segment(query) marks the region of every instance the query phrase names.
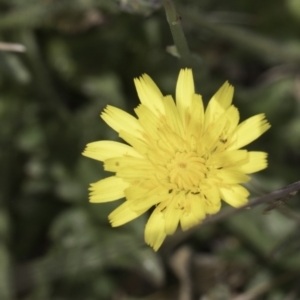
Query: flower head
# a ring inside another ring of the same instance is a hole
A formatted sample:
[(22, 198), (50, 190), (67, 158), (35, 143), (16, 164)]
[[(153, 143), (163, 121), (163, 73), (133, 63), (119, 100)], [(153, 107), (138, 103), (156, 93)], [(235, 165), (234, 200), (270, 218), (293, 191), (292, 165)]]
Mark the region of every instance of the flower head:
[(221, 199), (234, 207), (238, 207), (246, 203), (249, 193), (241, 184), (251, 179), (246, 174), (257, 172), (267, 167), (267, 153), (241, 149), (264, 133), (270, 126), (263, 113), (256, 115), (239, 124), (239, 112), (232, 104), (233, 88), (227, 81), (213, 96), (205, 109), (200, 95), (195, 94), (192, 70), (186, 69), (180, 72), (176, 88), (176, 104), (171, 96), (163, 96), (159, 89), (148, 75), (144, 75), (134, 81), (141, 104), (135, 110), (137, 118), (115, 107), (107, 106), (101, 116), (104, 121), (117, 132), (127, 144), (111, 141), (99, 141), (88, 144), (83, 155), (104, 162), (104, 169), (115, 174), (91, 185), (90, 202), (97, 203), (113, 201), (126, 197), (125, 201), (108, 216), (112, 226), (120, 226), (134, 219), (153, 207), (155, 207), (145, 227), (145, 241), (156, 250), (160, 247), (166, 236), (174, 233), (179, 225), (185, 230), (200, 223), (207, 215), (216, 214), (221, 209)]

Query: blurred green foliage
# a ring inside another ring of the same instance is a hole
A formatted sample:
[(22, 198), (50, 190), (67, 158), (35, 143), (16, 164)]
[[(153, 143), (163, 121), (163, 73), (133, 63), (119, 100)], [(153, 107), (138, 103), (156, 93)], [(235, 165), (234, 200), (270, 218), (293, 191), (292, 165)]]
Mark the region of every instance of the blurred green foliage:
[[(180, 64), (177, 58), (164, 51), (173, 42), (160, 0), (122, 0), (118, 1), (96, 0), (0, 0), (0, 40), (4, 42), (21, 43), (27, 48), (25, 53), (0, 51), (0, 173), (0, 299), (48, 300), (69, 299), (87, 300), (106, 299), (177, 299), (183, 281), (174, 265), (176, 250), (186, 247), (193, 252), (193, 276), (189, 279), (196, 299), (232, 299), (240, 293), (244, 293), (250, 297), (241, 299), (283, 299), (299, 299), (299, 291), (296, 282), (300, 264), (299, 204), (296, 196), (283, 208), (263, 216), (261, 207), (238, 215), (222, 222), (209, 225), (186, 239), (176, 248), (155, 253), (143, 243), (143, 231), (147, 215), (121, 228), (111, 228), (106, 217), (118, 204), (114, 203), (97, 205), (88, 203), (88, 185), (106, 176), (100, 163), (82, 157), (81, 153), (88, 142), (104, 139), (118, 139), (117, 135), (99, 119), (99, 114), (107, 104), (114, 105), (130, 112), (139, 103), (133, 84), (134, 77), (147, 73), (156, 81), (164, 93), (173, 94)], [(254, 1), (179, 0), (175, 2), (183, 20), (183, 26), (195, 60), (194, 73), (197, 90), (206, 101), (226, 79), (235, 85), (235, 104), (240, 108), (242, 120), (256, 113), (265, 112), (272, 125), (271, 130), (250, 147), (269, 152), (269, 169), (254, 176), (249, 186), (253, 196), (276, 189), (299, 179), (300, 151), (300, 44), (299, 39), (300, 3), (296, 0), (275, 3), (270, 0)], [(260, 295), (254, 293), (261, 283), (266, 283)], [(176, 240), (176, 235), (168, 241)]]

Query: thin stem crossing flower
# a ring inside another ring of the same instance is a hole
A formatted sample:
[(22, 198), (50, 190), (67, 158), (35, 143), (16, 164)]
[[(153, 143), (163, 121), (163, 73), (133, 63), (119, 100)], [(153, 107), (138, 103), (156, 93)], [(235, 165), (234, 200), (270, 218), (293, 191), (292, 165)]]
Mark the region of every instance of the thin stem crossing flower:
[(144, 75), (134, 81), (141, 104), (135, 110), (137, 118), (113, 106), (107, 106), (101, 116), (104, 121), (117, 132), (127, 144), (111, 141), (99, 141), (88, 144), (82, 155), (104, 162), (104, 169), (115, 174), (90, 185), (90, 202), (94, 203), (111, 202), (125, 197), (124, 202), (108, 216), (113, 227), (122, 225), (138, 217), (150, 209), (154, 208), (146, 225), (145, 232), (145, 240), (155, 251), (159, 249), (167, 235), (172, 235), (180, 224), (182, 230), (186, 230), (198, 224), (208, 215), (216, 214), (221, 209), (221, 199), (235, 208), (246, 204), (249, 193), (241, 184), (246, 182), (251, 178), (247, 175), (267, 168), (267, 153), (240, 149), (255, 140), (271, 127), (263, 114), (256, 115), (239, 124), (239, 113), (236, 107), (232, 105), (233, 88), (227, 81), (211, 99), (205, 110), (201, 96), (195, 93), (193, 75), (190, 69), (180, 70), (176, 88), (176, 104), (171, 96), (163, 96), (159, 89), (148, 75)]

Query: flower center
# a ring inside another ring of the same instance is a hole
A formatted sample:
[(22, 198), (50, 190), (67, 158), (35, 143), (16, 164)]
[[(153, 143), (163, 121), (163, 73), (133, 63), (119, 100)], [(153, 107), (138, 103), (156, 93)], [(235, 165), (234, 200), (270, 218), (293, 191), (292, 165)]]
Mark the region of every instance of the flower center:
[(177, 152), (173, 158), (169, 162), (166, 166), (168, 170), (170, 183), (175, 184), (179, 190), (183, 190), (186, 192), (195, 192), (199, 191), (201, 181), (206, 178), (209, 171), (206, 165), (206, 160), (202, 157), (200, 157), (197, 153), (193, 152), (185, 153), (187, 152)]

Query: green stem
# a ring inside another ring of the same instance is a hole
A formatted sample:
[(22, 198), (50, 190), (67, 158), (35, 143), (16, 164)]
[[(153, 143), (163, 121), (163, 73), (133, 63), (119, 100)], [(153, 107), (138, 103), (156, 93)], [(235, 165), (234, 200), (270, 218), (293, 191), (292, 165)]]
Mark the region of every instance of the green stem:
[(173, 0), (163, 0), (164, 7), (166, 12), (167, 20), (169, 24), (175, 45), (177, 49), (177, 51), (183, 63), (186, 67), (191, 67), (191, 57), (189, 48), (182, 28), (181, 23), (181, 19), (180, 17), (177, 13), (174, 5), (172, 1)]

